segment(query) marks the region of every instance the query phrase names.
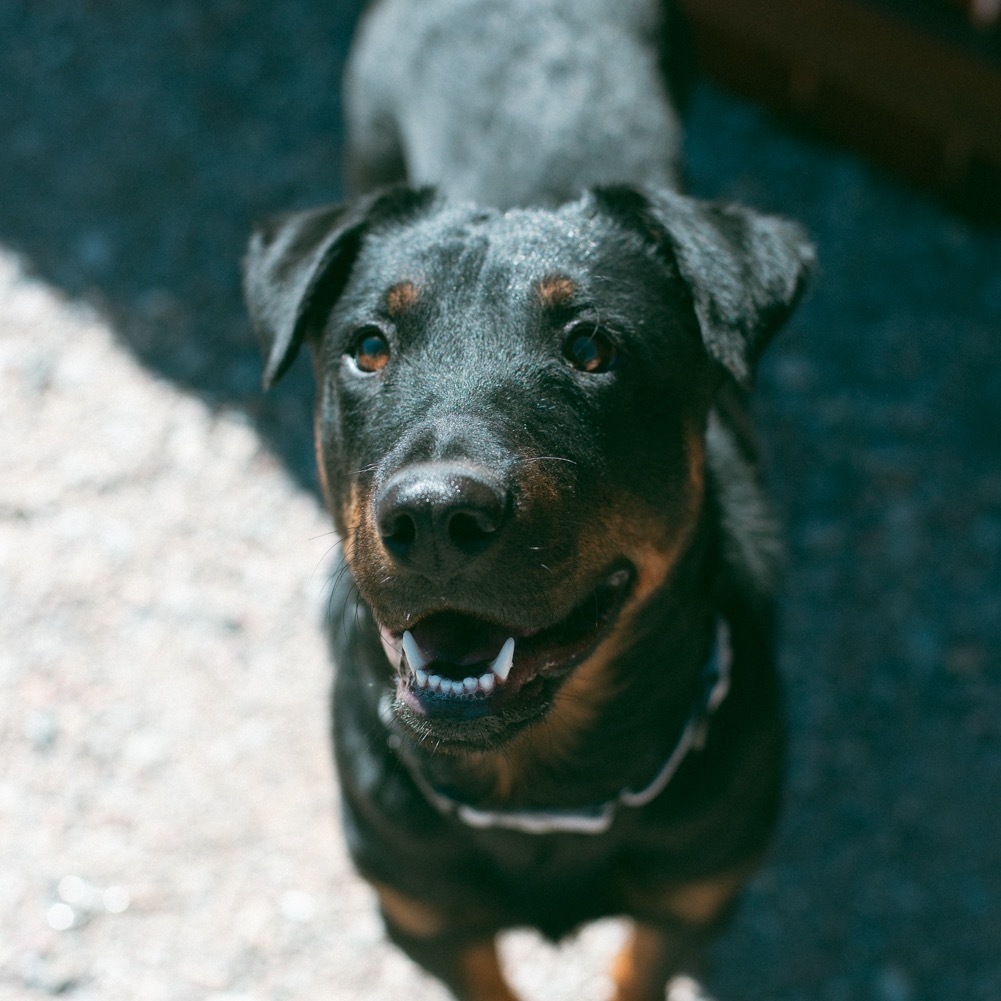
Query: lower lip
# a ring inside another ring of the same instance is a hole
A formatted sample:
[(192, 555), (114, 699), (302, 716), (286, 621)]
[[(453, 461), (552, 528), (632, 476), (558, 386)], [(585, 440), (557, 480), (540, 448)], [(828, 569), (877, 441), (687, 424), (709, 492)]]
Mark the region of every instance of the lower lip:
[(433, 692), (419, 692), (401, 679), (397, 692), (398, 700), (405, 705), (417, 716), (428, 718), (442, 717), (457, 721), (481, 718), (496, 711), (495, 695), (461, 696), (451, 695), (447, 696)]

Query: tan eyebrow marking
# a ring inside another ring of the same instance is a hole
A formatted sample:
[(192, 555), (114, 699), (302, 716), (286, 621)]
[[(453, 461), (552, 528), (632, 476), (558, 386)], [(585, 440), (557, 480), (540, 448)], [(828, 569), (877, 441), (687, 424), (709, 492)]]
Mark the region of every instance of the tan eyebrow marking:
[(554, 308), (567, 304), (577, 291), (577, 287), (573, 280), (565, 276), (559, 275), (552, 275), (541, 279), (536, 286), (536, 292), (542, 305), (548, 308)]
[(390, 316), (396, 317), (414, 308), (420, 299), (420, 289), (412, 281), (402, 281), (392, 286), (388, 291), (386, 297), (386, 305)]

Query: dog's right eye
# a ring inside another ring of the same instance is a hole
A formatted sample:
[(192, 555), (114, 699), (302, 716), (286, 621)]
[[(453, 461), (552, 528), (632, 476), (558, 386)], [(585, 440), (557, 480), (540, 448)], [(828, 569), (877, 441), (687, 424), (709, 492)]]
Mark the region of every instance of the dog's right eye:
[(614, 365), (616, 358), (616, 348), (609, 336), (597, 325), (590, 323), (579, 323), (572, 326), (564, 341), (563, 352), (567, 360), (579, 371), (590, 374), (604, 373)]
[(353, 341), (353, 345), (348, 353), (356, 366), (361, 372), (372, 373), (382, 370), (388, 363), (390, 359), (390, 346), (386, 337), (381, 330), (376, 327), (366, 327), (359, 330)]

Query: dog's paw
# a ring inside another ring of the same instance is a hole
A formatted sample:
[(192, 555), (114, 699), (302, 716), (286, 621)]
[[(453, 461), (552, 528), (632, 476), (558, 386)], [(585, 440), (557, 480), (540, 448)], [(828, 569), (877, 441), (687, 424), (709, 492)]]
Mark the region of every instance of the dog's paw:
[(715, 1001), (697, 981), (687, 976), (675, 976), (668, 984), (665, 997), (667, 1001)]

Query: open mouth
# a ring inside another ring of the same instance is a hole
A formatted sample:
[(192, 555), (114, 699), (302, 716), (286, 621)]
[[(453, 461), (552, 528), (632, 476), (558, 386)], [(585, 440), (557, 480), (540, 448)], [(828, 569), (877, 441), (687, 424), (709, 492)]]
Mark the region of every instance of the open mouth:
[(397, 634), (383, 627), (380, 634), (387, 657), (397, 670), (397, 687), (394, 713), (399, 721), (419, 737), (433, 736), (440, 743), (495, 744), (545, 713), (559, 684), (598, 647), (614, 625), (635, 577), (631, 568), (619, 567), (611, 571), (565, 619), (544, 628), (522, 628), (452, 611), (440, 611), (414, 622), (409, 629)]

